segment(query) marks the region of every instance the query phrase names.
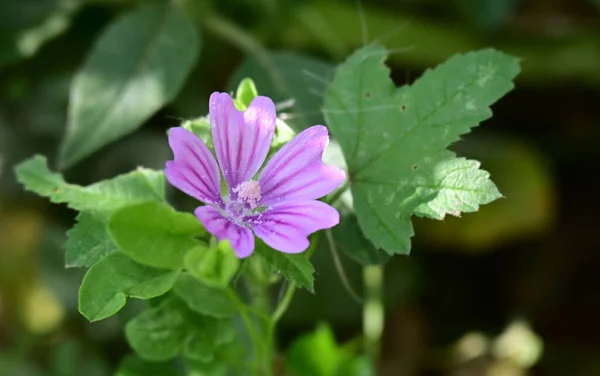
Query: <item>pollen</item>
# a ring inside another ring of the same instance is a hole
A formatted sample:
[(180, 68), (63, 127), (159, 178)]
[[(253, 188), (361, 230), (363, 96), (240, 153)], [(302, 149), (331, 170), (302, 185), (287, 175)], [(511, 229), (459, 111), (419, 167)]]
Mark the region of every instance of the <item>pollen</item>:
[(260, 186), (258, 181), (253, 180), (249, 180), (244, 182), (233, 188), (233, 192), (237, 195), (237, 200), (240, 202), (247, 203), (251, 209), (255, 209), (258, 205), (258, 202), (262, 199)]

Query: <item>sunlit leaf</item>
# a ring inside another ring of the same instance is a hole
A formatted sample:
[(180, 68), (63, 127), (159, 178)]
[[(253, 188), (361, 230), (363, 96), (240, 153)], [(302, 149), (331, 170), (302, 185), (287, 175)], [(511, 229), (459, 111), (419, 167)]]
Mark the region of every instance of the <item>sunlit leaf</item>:
[(147, 201), (164, 201), (165, 180), (162, 172), (146, 169), (141, 169), (84, 187), (79, 185), (66, 183), (60, 174), (54, 173), (48, 169), (45, 157), (37, 155), (19, 164), (16, 168), (17, 180), (28, 190), (41, 196), (48, 197), (53, 203), (65, 203), (73, 209), (83, 211), (93, 210), (106, 211), (114, 210), (124, 206)]
[(74, 80), (71, 89), (67, 130), (60, 151), (60, 165), (65, 166), (72, 165), (107, 144), (136, 129), (156, 111), (175, 98), (196, 61), (199, 45), (196, 28), (177, 8), (168, 4), (151, 4), (136, 9), (111, 23), (100, 36)]
[[(488, 173), (478, 170), (474, 162), (454, 162), (455, 155), (445, 149), (479, 123), (492, 115), (489, 106), (513, 88), (512, 80), (520, 70), (515, 58), (493, 50), (484, 50), (454, 57), (432, 70), (427, 71), (411, 85), (398, 90), (389, 76), (389, 69), (381, 63), (388, 53), (383, 47), (372, 44), (359, 50), (338, 68), (334, 81), (327, 90), (324, 110), (328, 126), (341, 145), (348, 167), (355, 211), (361, 228), (368, 239), (378, 248), (382, 248), (390, 254), (409, 252), (412, 233), (411, 216), (417, 211), (423, 211), (429, 201), (438, 218), (447, 213), (457, 214), (464, 209), (471, 211), (499, 196), (497, 189), (488, 179)], [(453, 180), (458, 171), (450, 167), (462, 163), (468, 167), (460, 172), (460, 182)], [(472, 190), (475, 184), (478, 192), (463, 193), (467, 190)]]

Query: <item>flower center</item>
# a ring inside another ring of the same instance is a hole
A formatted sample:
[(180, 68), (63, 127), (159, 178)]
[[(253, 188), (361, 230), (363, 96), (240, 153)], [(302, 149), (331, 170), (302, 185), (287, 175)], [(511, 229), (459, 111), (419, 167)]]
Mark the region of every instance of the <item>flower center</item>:
[(258, 202), (262, 199), (260, 186), (258, 181), (253, 180), (249, 180), (241, 183), (237, 186), (232, 189), (233, 193), (235, 193), (237, 197), (237, 202), (247, 204), (251, 208), (249, 209), (254, 209), (258, 206)]

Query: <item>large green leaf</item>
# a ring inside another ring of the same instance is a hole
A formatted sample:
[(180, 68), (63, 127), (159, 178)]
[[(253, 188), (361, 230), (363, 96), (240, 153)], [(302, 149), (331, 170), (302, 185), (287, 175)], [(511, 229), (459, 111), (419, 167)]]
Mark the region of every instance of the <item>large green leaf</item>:
[(265, 264), (271, 272), (280, 273), (291, 282), (296, 284), (301, 287), (305, 288), (309, 291), (314, 293), (314, 268), (308, 259), (305, 254), (289, 254), (277, 251), (267, 246), (263, 242), (258, 242), (255, 249), (256, 254), (260, 255)]
[(149, 202), (141, 204), (125, 207), (115, 212), (109, 220), (108, 226), (110, 235), (121, 251), (125, 253), (134, 260), (142, 264), (159, 268), (172, 269), (181, 269), (184, 265), (184, 258), (187, 252), (194, 248), (206, 246), (201, 242), (193, 238), (206, 232), (196, 217), (188, 213), (177, 212), (165, 203)]
[[(479, 170), (474, 162), (454, 161), (455, 155), (445, 149), (479, 123), (491, 116), (490, 105), (513, 88), (512, 80), (520, 70), (515, 58), (493, 50), (486, 50), (455, 56), (435, 69), (426, 71), (412, 86), (397, 89), (390, 78), (388, 69), (382, 63), (388, 52), (379, 45), (368, 45), (355, 53), (338, 68), (334, 81), (327, 90), (324, 110), (328, 125), (341, 146), (347, 162), (356, 214), (365, 236), (378, 248), (382, 248), (389, 253), (409, 253), (413, 231), (410, 219), (415, 212), (440, 218), (446, 213), (458, 214), (464, 209), (470, 211), (498, 197), (498, 191), (488, 179), (487, 173)], [(457, 180), (457, 165), (464, 164)]]
[(241, 80), (250, 76), (256, 85), (259, 94), (269, 96), (276, 102), (293, 101), (292, 107), (281, 111), (288, 115), (285, 119), (286, 123), (297, 131), (302, 130), (310, 126), (324, 123), (320, 109), (323, 101), (322, 97), (327, 83), (333, 75), (333, 66), (326, 62), (293, 52), (282, 51), (265, 53), (260, 59), (252, 56), (247, 58), (232, 76), (229, 84), (230, 90), (235, 90)]
[(125, 332), (129, 343), (141, 358), (150, 361), (163, 361), (172, 359), (181, 353), (189, 359), (208, 362), (213, 359), (217, 350), (234, 340), (235, 332), (231, 319), (223, 320), (200, 315), (192, 311), (180, 300), (173, 296), (165, 300), (159, 305), (143, 312), (127, 324)]
[(48, 198), (55, 203), (65, 203), (73, 209), (81, 211), (95, 210), (100, 211), (111, 211), (127, 205), (148, 201), (164, 201), (165, 181), (163, 172), (140, 168), (130, 173), (118, 176), (112, 179), (99, 182), (85, 187), (67, 183), (60, 174), (51, 172), (47, 166), (46, 157), (37, 155), (23, 162), (16, 167), (17, 179), (25, 188), (37, 194)]
[(170, 290), (179, 275), (179, 271), (172, 271), (150, 267), (136, 263), (123, 254), (118, 252), (107, 256), (92, 266), (85, 275), (79, 293), (79, 310), (89, 321), (98, 321), (116, 314), (126, 303), (126, 297), (142, 299), (149, 299), (163, 294)]
[(198, 55), (199, 43), (195, 27), (176, 7), (166, 4), (153, 4), (140, 7), (113, 22), (100, 36), (74, 80), (71, 89), (67, 131), (61, 147), (60, 162), (61, 166), (69, 166), (94, 152), (110, 142), (133, 131), (159, 109), (175, 98), (192, 68)]

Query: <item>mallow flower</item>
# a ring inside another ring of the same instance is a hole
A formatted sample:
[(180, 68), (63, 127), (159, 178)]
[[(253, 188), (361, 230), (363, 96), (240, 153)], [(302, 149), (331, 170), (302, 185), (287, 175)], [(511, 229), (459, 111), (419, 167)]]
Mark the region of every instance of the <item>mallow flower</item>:
[[(345, 179), (345, 171), (323, 164), (322, 155), (329, 141), (327, 128), (321, 125), (312, 126), (300, 133), (273, 155), (264, 168), (259, 172), (269, 151), (276, 125), (276, 112), (274, 103), (269, 97), (257, 96), (245, 111), (238, 110), (229, 94), (216, 92), (210, 96), (209, 113), (213, 142), (217, 161), (203, 141), (193, 133), (181, 127), (170, 128), (169, 143), (175, 159), (166, 163), (165, 174), (170, 184), (205, 204), (195, 209), (195, 215), (207, 230), (221, 240), (228, 239), (239, 258), (247, 257), (253, 252), (255, 245), (254, 233), (271, 247), (284, 253), (301, 253), (309, 247), (308, 235), (319, 230), (333, 227), (339, 223), (339, 214), (336, 209), (318, 199), (334, 191)], [(222, 195), (221, 182), (221, 173), (227, 188)]]

